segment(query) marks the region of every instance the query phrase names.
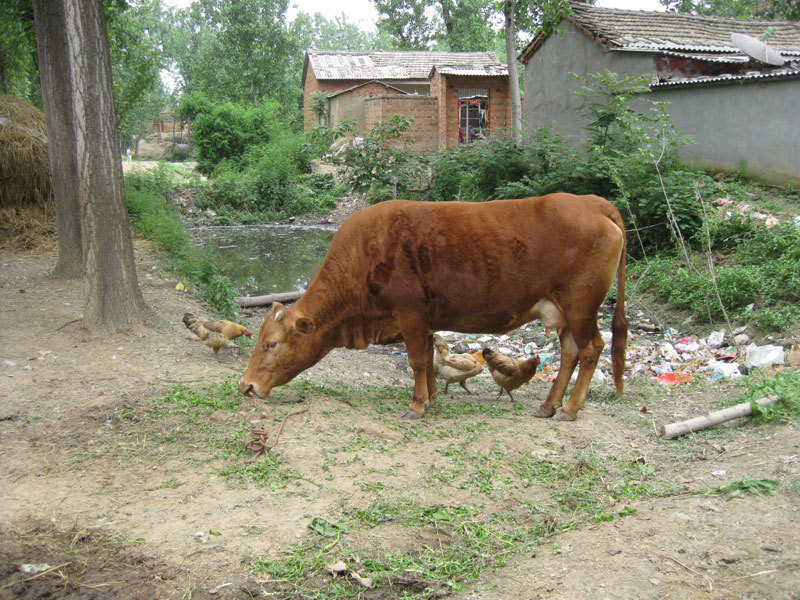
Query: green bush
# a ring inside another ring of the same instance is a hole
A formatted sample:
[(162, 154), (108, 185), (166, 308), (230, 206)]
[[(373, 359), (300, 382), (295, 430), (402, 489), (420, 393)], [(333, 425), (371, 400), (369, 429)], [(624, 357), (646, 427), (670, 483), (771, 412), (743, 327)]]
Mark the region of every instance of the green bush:
[(261, 215), (261, 221), (311, 213), (319, 213), (332, 209), (343, 192), (342, 186), (335, 186), (332, 176), (317, 176), (306, 172), (310, 167), (302, 137), (291, 134), (282, 134), (274, 137), (271, 143), (250, 147), (237, 165), (229, 161), (223, 161), (217, 167), (211, 180), (203, 187), (197, 206), (203, 209), (212, 209), (223, 217), (234, 215)]
[(198, 161), (197, 171), (206, 174), (212, 174), (223, 163), (238, 166), (251, 147), (267, 145), (278, 135), (284, 134), (290, 129), (282, 115), (280, 106), (274, 101), (266, 100), (259, 105), (243, 107), (229, 102), (217, 104), (199, 103), (192, 125), (192, 137)]

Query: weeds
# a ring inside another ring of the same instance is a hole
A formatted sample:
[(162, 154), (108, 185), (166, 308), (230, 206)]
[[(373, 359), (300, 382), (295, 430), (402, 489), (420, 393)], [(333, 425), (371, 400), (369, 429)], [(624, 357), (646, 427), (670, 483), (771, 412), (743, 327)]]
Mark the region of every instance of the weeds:
[(221, 274), (213, 253), (200, 249), (192, 243), (176, 209), (165, 202), (174, 183), (168, 168), (160, 163), (155, 170), (128, 174), (125, 179), (127, 204), (133, 227), (148, 239), (156, 243), (164, 253), (164, 261), (170, 271), (194, 289), (199, 299), (213, 307), (218, 316), (233, 319), (238, 306), (234, 300), (237, 294), (229, 279)]

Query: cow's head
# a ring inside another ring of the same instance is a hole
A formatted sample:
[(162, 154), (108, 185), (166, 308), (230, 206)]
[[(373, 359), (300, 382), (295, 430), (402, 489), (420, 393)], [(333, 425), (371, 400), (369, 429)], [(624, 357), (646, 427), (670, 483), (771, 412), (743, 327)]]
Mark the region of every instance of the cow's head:
[(301, 372), (315, 363), (320, 355), (320, 348), (316, 347), (313, 334), (316, 329), (313, 319), (301, 314), (295, 306), (288, 308), (279, 303), (274, 303), (272, 310), (260, 327), (258, 338), (245, 373), (238, 384), (241, 393), (247, 396), (267, 397), (272, 388), (288, 382)]

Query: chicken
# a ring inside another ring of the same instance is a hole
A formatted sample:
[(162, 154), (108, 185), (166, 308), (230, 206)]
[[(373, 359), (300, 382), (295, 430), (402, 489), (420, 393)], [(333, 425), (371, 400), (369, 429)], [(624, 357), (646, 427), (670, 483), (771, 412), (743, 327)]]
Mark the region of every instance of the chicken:
[(526, 359), (515, 359), (504, 355), (496, 350), (484, 348), (483, 355), (494, 380), (501, 388), (497, 397), (499, 398), (505, 389), (512, 402), (516, 402), (510, 393), (532, 379), (540, 362), (540, 358), (536, 356)]
[(239, 347), (229, 341), (244, 335), (251, 338), (252, 333), (244, 326), (237, 323), (226, 320), (210, 321), (204, 321), (200, 319), (192, 313), (186, 312), (183, 317), (183, 321), (186, 327), (196, 335), (201, 340), (214, 351), (217, 360), (221, 360), (218, 353), (220, 349), (231, 347), (237, 348)]
[(445, 394), (450, 383), (457, 383), (469, 393), (471, 393), (466, 386), (465, 381), (481, 373), (485, 362), (481, 350), (474, 353), (451, 354), (447, 343), (440, 335), (434, 335), (434, 369), (440, 378), (445, 379)]

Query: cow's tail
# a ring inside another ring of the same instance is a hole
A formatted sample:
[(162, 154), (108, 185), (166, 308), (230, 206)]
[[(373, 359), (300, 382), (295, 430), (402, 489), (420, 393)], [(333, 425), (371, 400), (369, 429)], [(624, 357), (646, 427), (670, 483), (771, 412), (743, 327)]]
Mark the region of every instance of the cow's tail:
[(627, 243), (624, 223), (618, 212), (611, 218), (623, 233), (623, 243), (617, 273), (617, 286), (616, 307), (612, 319), (612, 339), (611, 350), (613, 374), (618, 396), (623, 396), (623, 379), (626, 357), (626, 345), (628, 333), (628, 323), (625, 312), (625, 298), (626, 262)]

